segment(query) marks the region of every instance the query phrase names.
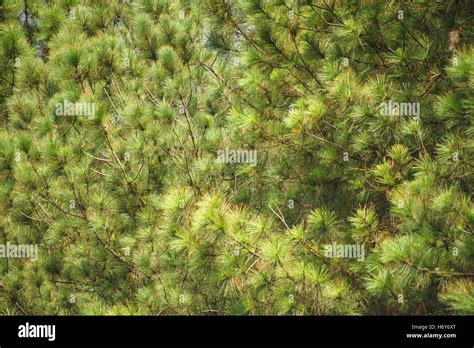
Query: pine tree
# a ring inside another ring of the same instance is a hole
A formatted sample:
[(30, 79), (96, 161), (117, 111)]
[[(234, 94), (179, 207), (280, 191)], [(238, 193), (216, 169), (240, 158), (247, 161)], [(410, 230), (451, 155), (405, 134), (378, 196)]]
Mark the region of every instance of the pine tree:
[[(38, 244), (38, 259), (0, 258), (0, 314), (192, 315), (474, 314), (474, 214), (472, 202), (473, 169), (474, 15), (468, 0), (429, 1), (249, 0), (138, 0), (134, 1), (14, 0), (0, 3), (0, 225), (0, 244)], [(327, 256), (330, 246), (363, 246), (362, 258)]]

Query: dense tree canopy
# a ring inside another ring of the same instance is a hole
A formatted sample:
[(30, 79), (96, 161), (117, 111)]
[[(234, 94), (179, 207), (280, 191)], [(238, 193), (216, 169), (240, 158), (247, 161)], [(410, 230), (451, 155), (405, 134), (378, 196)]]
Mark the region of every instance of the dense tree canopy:
[[(0, 259), (0, 314), (134, 314), (157, 315), (180, 314), (230, 315), (295, 314), (299, 315), (362, 314), (474, 314), (474, 215), (472, 196), (474, 161), (474, 10), (471, 0), (408, 1), (346, 0), (129, 0), (2, 0), (0, 8), (0, 244), (38, 244), (38, 259), (6, 257)], [(363, 249), (358, 258), (326, 251), (348, 245)]]

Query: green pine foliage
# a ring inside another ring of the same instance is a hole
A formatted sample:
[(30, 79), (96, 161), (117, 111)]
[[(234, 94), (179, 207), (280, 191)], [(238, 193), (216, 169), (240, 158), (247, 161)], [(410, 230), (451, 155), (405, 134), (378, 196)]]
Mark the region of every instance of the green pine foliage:
[[(0, 244), (38, 244), (38, 259), (0, 257), (0, 315), (267, 315), (474, 314), (474, 215), (472, 191), (474, 180), (474, 12), (469, 0), (428, 1), (256, 0), (106, 0), (7, 0), (0, 3)], [(328, 256), (327, 247), (334, 245), (363, 247), (363, 258)], [(419, 112), (382, 114), (381, 104), (417, 103)], [(255, 152), (255, 161), (219, 160), (226, 150)], [(78, 110), (74, 105), (89, 105), (90, 109)], [(73, 112), (67, 115), (68, 103), (73, 105)]]

